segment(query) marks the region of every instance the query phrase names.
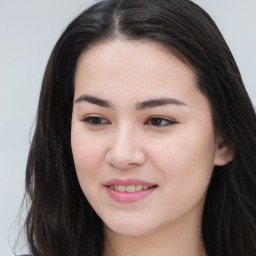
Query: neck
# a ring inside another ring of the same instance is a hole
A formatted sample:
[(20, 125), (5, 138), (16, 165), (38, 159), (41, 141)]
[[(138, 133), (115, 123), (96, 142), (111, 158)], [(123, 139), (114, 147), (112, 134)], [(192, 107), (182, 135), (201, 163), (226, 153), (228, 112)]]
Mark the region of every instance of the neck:
[(178, 256), (206, 256), (203, 244), (201, 233), (201, 226), (200, 221), (191, 222), (191, 220), (187, 222), (183, 220), (181, 223), (176, 223), (166, 227), (160, 229), (148, 234), (141, 236), (130, 236), (119, 234), (111, 230), (107, 227), (105, 227), (105, 251), (104, 256), (156, 256), (154, 255), (163, 256), (169, 256), (173, 255)]

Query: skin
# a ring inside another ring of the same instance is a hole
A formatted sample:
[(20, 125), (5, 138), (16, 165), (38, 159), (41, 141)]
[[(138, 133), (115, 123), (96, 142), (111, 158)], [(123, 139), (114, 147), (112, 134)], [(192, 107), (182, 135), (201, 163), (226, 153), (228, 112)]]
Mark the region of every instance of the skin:
[[(116, 39), (96, 44), (82, 54), (79, 59), (75, 76), (75, 90), (71, 132), (71, 142), (76, 171), (80, 185), (87, 199), (104, 223), (105, 241), (105, 255), (127, 256), (132, 255), (155, 255), (196, 256), (205, 255), (201, 235), (201, 219), (206, 193), (212, 174), (214, 165), (223, 165), (230, 161), (232, 157), (227, 155), (227, 151), (214, 132), (209, 102), (196, 86), (196, 76), (190, 68), (173, 55), (154, 43)], [(157, 184), (157, 188), (145, 198), (131, 203), (120, 203), (112, 199), (106, 191), (104, 184), (109, 180), (115, 178), (125, 179), (134, 178)], [(168, 104), (141, 109), (138, 109), (139, 103), (160, 98), (171, 98), (177, 101)], [(109, 107), (78, 99), (83, 95), (89, 95), (108, 102)]]

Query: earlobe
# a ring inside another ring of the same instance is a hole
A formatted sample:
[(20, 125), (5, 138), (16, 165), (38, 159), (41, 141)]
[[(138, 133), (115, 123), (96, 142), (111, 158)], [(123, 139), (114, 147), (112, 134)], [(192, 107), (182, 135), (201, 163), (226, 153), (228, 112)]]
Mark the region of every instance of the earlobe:
[(215, 151), (214, 165), (218, 166), (222, 166), (227, 164), (233, 160), (234, 154), (234, 150), (232, 148), (222, 141), (217, 144), (216, 153)]

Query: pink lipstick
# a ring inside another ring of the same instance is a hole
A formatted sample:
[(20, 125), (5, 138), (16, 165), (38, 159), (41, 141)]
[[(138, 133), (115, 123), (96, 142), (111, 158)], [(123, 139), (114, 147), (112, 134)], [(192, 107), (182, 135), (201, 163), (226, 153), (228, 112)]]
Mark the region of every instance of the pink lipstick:
[(147, 196), (153, 192), (157, 187), (157, 185), (155, 184), (136, 179), (128, 179), (124, 180), (120, 179), (114, 179), (107, 181), (104, 185), (108, 193), (111, 198), (118, 202), (124, 203), (128, 203), (135, 202)]

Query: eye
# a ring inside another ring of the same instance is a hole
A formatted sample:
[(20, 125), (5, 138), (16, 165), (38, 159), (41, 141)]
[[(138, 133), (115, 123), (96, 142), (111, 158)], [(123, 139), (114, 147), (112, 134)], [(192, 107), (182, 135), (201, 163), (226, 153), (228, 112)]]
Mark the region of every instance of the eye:
[(155, 117), (150, 117), (145, 124), (159, 127), (169, 126), (178, 123), (170, 119), (158, 116), (153, 116)]
[(80, 121), (82, 121), (88, 125), (95, 126), (103, 125), (108, 124), (109, 124), (109, 121), (104, 118), (100, 116), (87, 116)]

